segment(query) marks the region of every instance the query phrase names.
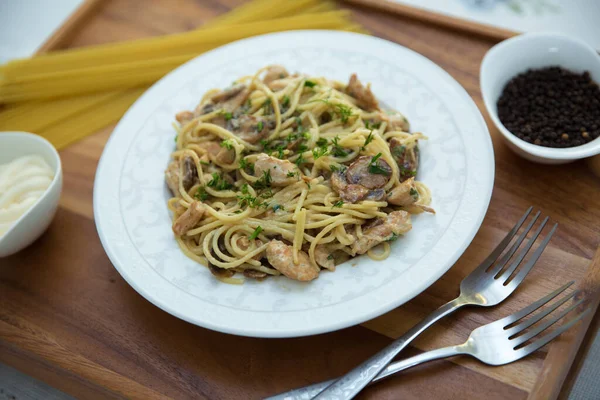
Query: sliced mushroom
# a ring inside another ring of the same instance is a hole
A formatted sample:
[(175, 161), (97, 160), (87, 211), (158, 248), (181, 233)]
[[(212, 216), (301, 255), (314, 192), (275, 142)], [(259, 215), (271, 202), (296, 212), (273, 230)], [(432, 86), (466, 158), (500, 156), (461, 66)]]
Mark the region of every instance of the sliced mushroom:
[(374, 110), (378, 109), (379, 105), (377, 100), (370, 89), (370, 83), (365, 87), (358, 79), (356, 74), (352, 74), (346, 89), (346, 93), (355, 98), (357, 101), (358, 106), (368, 111)]
[(176, 236), (181, 236), (183, 235), (196, 226), (202, 217), (205, 211), (204, 207), (201, 202), (197, 201), (192, 202), (187, 210), (177, 218), (173, 224), (172, 229)]
[(274, 65), (269, 67), (266, 71), (266, 73), (263, 79), (263, 82), (267, 85), (274, 81), (285, 78), (289, 76), (289, 74), (286, 69), (282, 66), (278, 65)]
[(258, 156), (254, 164), (255, 173), (258, 177), (262, 177), (268, 171), (271, 178), (271, 182), (272, 186), (280, 187), (295, 183), (297, 180), (298, 171), (296, 165), (287, 160), (281, 160), (267, 155), (261, 152)]
[(363, 254), (373, 247), (387, 240), (392, 240), (399, 235), (404, 234), (409, 231), (412, 227), (410, 215), (407, 211), (394, 211), (387, 215), (386, 219), (382, 219), (363, 231), (363, 236), (352, 244), (352, 249), (355, 254)]
[[(184, 160), (184, 171), (182, 183), (184, 190), (188, 191), (194, 184), (198, 182), (198, 172), (194, 160), (187, 155)], [(179, 196), (179, 181), (180, 177), (179, 164), (179, 160), (173, 160), (168, 166), (165, 172), (165, 179), (169, 188), (175, 196)]]
[(278, 240), (273, 240), (267, 245), (266, 253), (268, 262), (277, 270), (286, 276), (291, 279), (302, 281), (310, 281), (317, 278), (320, 270), (318, 266), (312, 264), (308, 255), (304, 251), (299, 251), (298, 256), (298, 264), (295, 264), (293, 258), (293, 247), (286, 244)]
[(245, 88), (246, 90), (246, 85), (242, 84), (236, 84), (217, 93), (211, 96), (210, 99), (213, 103), (220, 103), (229, 100), (234, 97), (241, 93)]
[(345, 202), (356, 203), (365, 199), (371, 195), (371, 192), (376, 192), (373, 194), (374, 198), (369, 198), (369, 200), (373, 200), (381, 198), (385, 198), (385, 191), (376, 190), (372, 191), (361, 185), (357, 184), (347, 184), (346, 177), (343, 172), (334, 172), (331, 177), (332, 189), (337, 192), (341, 199)]
[(419, 162), (419, 151), (417, 145), (409, 147), (403, 145), (397, 138), (392, 138), (389, 145), (390, 147), (391, 153), (399, 168), (399, 180), (402, 182), (412, 177), (416, 176)]
[(223, 268), (218, 267), (214, 265), (209, 262), (208, 267), (210, 271), (214, 276), (222, 278), (228, 278), (232, 277), (235, 273), (235, 271)]
[[(390, 178), (392, 170), (388, 163), (383, 160), (378, 159), (373, 163), (371, 156), (361, 156), (350, 165), (346, 171), (346, 179), (348, 183), (354, 184), (358, 184), (368, 189), (373, 189), (380, 188), (386, 185)], [(374, 168), (376, 172), (373, 172)]]
[(261, 280), (267, 277), (267, 273), (264, 272), (251, 269), (246, 269), (243, 271), (243, 275), (248, 278), (254, 279)]
[(419, 200), (419, 194), (416, 188), (413, 176), (405, 181), (396, 186), (388, 193), (387, 198), (388, 203), (395, 205), (402, 206), (407, 206), (412, 204)]
[(269, 128), (270, 126), (269, 121), (261, 117), (256, 117), (248, 115), (242, 115), (238, 117), (231, 119), (227, 122), (226, 128), (232, 132), (241, 139), (249, 143), (253, 144), (258, 142), (269, 134)]

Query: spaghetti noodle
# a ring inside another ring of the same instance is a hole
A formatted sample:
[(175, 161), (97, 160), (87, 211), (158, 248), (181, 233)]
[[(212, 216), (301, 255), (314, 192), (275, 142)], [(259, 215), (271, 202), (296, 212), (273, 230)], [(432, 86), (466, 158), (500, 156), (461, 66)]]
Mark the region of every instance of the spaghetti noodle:
[(408, 121), (399, 112), (382, 110), (372, 92), (353, 75), (348, 84), (321, 78), (289, 73), (281, 66), (272, 65), (261, 69), (254, 75), (238, 79), (230, 88), (206, 92), (195, 110), (177, 113), (176, 149), (165, 173), (167, 184), (174, 196), (167, 203), (173, 214), (173, 230), (180, 247), (187, 256), (208, 267), (218, 279), (231, 283), (243, 282), (233, 276), (237, 271), (250, 278), (260, 279), (282, 274), (291, 279), (307, 281), (317, 278), (322, 269), (335, 270), (335, 265), (357, 255), (367, 253), (375, 260), (385, 259), (390, 253), (390, 242), (411, 230), (411, 214), (434, 211), (429, 207), (431, 196), (427, 186), (415, 180), (419, 157), (418, 140), (426, 137), (420, 133), (410, 133)]

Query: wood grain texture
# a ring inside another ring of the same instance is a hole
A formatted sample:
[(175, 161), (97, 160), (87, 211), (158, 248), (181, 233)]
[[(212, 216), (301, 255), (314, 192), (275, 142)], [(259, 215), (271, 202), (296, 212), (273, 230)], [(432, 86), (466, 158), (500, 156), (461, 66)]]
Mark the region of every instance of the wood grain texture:
[[(525, 303), (572, 279), (583, 279), (600, 241), (600, 180), (581, 162), (560, 166), (543, 166), (524, 161), (509, 151), (498, 131), (490, 129), (496, 157), (496, 179), (492, 201), (480, 232), (457, 264), (425, 292), (403, 306), (362, 326), (307, 338), (277, 340), (242, 338), (210, 331), (185, 323), (153, 306), (129, 287), (110, 263), (101, 246), (93, 222), (92, 196), (94, 175), (101, 152), (112, 131), (112, 126), (61, 151), (64, 174), (64, 187), (59, 211), (48, 232), (29, 249), (0, 262), (0, 360), (79, 398), (205, 398), (210, 399), (257, 398), (339, 375), (380, 349), (428, 313), (457, 294), (458, 283), (489, 252), (528, 205), (535, 205), (561, 224), (551, 244), (521, 289), (501, 307), (483, 310), (465, 310), (433, 327), (417, 340), (406, 356), (438, 346), (463, 342), (471, 329), (517, 310)], [(492, 368), (464, 358), (434, 362), (414, 369), (366, 390), (360, 398), (379, 399), (477, 398), (523, 400), (540, 388), (556, 393), (560, 383), (548, 385), (537, 378), (547, 366), (549, 375), (560, 378), (569, 368), (553, 369), (551, 364), (562, 364), (575, 354), (582, 329), (557, 344), (511, 366)], [(97, 13), (75, 34), (61, 43), (65, 48), (159, 35), (191, 29), (243, 2), (239, 0), (147, 0), (142, 8), (136, 0), (113, 0), (101, 3)], [(482, 111), (478, 74), (480, 60), (495, 41), (404, 17), (395, 16), (371, 9), (343, 4), (353, 11), (355, 19), (376, 35), (409, 47), (440, 65), (464, 86)]]
[(439, 13), (435, 13), (427, 10), (409, 6), (402, 4), (384, 0), (342, 0), (350, 3), (366, 7), (372, 7), (383, 11), (397, 14), (406, 17), (423, 21), (430, 24), (439, 25), (446, 28), (459, 31), (463, 31), (496, 40), (502, 40), (518, 34), (509, 30), (489, 25), (466, 20)]

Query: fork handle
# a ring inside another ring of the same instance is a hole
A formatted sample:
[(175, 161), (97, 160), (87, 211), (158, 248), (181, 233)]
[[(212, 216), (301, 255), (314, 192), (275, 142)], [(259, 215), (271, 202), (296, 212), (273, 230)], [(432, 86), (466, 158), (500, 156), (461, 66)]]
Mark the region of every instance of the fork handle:
[(347, 400), (351, 399), (373, 380), (408, 344), (422, 332), (440, 319), (452, 313), (461, 307), (470, 303), (459, 297), (443, 305), (410, 329), (402, 336), (345, 375), (334, 382), (315, 397), (315, 399), (340, 400)]
[[(407, 359), (394, 362), (389, 365), (367, 385), (370, 385), (397, 373), (423, 363), (435, 360), (464, 354), (468, 354), (464, 349), (462, 345), (457, 346), (451, 346), (426, 352)], [(270, 397), (264, 400), (311, 400), (331, 384), (337, 380), (335, 378), (327, 381), (296, 389)]]

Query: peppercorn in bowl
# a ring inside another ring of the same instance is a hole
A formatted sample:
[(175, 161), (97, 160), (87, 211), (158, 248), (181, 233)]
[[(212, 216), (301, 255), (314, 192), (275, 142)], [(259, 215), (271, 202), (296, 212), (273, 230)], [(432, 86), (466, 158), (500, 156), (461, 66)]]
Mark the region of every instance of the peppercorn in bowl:
[(593, 48), (580, 40), (553, 33), (529, 33), (506, 40), (490, 49), (482, 61), (480, 72), (480, 85), (485, 105), (490, 117), (512, 150), (528, 160), (549, 164), (560, 164), (600, 154), (600, 57)]

